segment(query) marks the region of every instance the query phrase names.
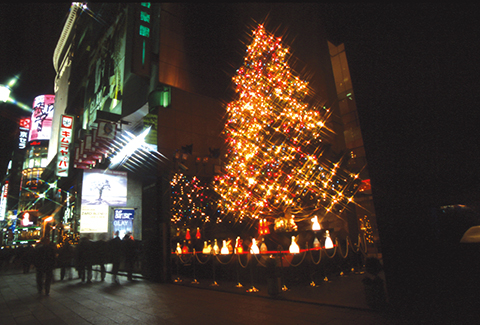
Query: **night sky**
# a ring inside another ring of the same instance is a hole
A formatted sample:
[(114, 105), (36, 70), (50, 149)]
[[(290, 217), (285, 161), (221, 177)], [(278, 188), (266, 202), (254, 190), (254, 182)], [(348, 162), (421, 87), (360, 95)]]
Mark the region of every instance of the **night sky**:
[[(453, 5), (347, 4), (308, 4), (291, 12), (299, 16), (305, 10), (305, 17), (324, 19), (331, 41), (345, 43), (370, 169), (376, 169), (378, 193), (393, 191), (401, 198), (409, 198), (410, 192), (422, 192), (421, 198), (437, 203), (456, 202), (480, 192), (479, 143), (478, 138), (479, 114), (479, 52), (479, 6), (470, 4)], [(14, 97), (30, 106), (36, 95), (52, 93), (55, 74), (52, 61), (53, 52), (69, 9), (69, 3), (53, 4), (0, 4), (0, 83), (5, 83), (15, 75), (20, 75), (20, 80), (12, 91)], [(24, 111), (10, 105), (0, 104), (1, 132), (2, 136), (0, 174), (4, 173), (15, 140), (16, 120)], [(211, 21), (216, 27), (229, 22), (218, 14), (224, 10), (233, 11), (226, 5), (205, 5), (203, 10), (209, 11), (209, 17), (218, 16), (219, 21)], [(228, 44), (239, 48), (232, 48), (232, 54), (244, 51), (243, 39), (237, 33)], [(227, 27), (222, 33), (232, 30), (245, 31), (252, 21), (244, 21), (245, 26)], [(313, 26), (307, 33), (316, 33)]]
[[(19, 79), (12, 89), (11, 97), (31, 107), (36, 96), (44, 94), (53, 94), (55, 73), (53, 66), (53, 53), (69, 11), (70, 3), (58, 3), (54, 4), (44, 3), (1, 3), (0, 8), (0, 84), (5, 84), (16, 75)], [(28, 116), (27, 112), (14, 105), (0, 103), (0, 173), (2, 180), (13, 149), (17, 144), (16, 134), (18, 126), (18, 119), (22, 116)]]

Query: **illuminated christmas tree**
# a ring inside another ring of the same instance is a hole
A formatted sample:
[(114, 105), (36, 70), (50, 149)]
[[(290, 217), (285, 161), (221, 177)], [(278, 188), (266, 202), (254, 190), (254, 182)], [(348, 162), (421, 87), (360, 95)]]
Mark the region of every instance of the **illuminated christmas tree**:
[(326, 126), (332, 110), (320, 105), (311, 104), (314, 99), (308, 86), (308, 82), (297, 77), (288, 62), (291, 58), (288, 47), (283, 46), (282, 40), (267, 32), (262, 24), (253, 31), (252, 42), (247, 48), (244, 62), (233, 79), (237, 96), (227, 107), (226, 123), (224, 131), (228, 148), (224, 173), (216, 178), (215, 190), (221, 196), (220, 205), (224, 212), (235, 217), (238, 222), (267, 218), (270, 222), (295, 215), (296, 221), (309, 218), (315, 213), (320, 218), (328, 213), (339, 213), (353, 199), (358, 183), (358, 175), (347, 172), (331, 149), (330, 142), (334, 133)]

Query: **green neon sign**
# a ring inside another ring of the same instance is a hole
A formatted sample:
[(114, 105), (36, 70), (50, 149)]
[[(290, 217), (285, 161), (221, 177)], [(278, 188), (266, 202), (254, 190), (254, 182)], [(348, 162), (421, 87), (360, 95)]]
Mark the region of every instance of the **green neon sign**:
[(141, 11), (140, 14), (140, 20), (146, 22), (146, 23), (150, 23), (150, 16), (151, 18), (150, 14), (144, 11)]
[(143, 25), (140, 25), (139, 30), (139, 35), (149, 38), (150, 36), (150, 28)]

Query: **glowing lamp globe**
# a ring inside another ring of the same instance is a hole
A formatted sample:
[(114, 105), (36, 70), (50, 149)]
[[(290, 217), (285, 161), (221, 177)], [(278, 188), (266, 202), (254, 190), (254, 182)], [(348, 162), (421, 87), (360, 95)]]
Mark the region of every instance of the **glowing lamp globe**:
[(212, 248), (211, 245), (207, 245), (207, 241), (204, 241), (204, 246), (202, 252), (202, 253), (207, 255), (211, 253)]
[(326, 249), (330, 249), (334, 248), (333, 242), (331, 238), (328, 230), (326, 230), (326, 232), (325, 237), (326, 235), (325, 243), (325, 247)]
[(292, 236), (290, 248), (289, 246), (289, 252), (293, 254), (297, 254), (300, 253), (300, 250), (298, 245), (295, 240), (295, 236)]
[(257, 245), (255, 238), (252, 239), (252, 244), (250, 250), (251, 253), (254, 254), (258, 254), (260, 253), (259, 248)]
[(314, 216), (311, 220), (313, 224), (312, 225), (312, 229), (313, 231), (317, 231), (321, 230), (321, 227), (317, 216)]
[(223, 240), (222, 247), (220, 253), (223, 255), (227, 255), (229, 254), (229, 250), (227, 245), (226, 240)]
[(219, 254), (220, 250), (218, 246), (217, 239), (214, 240), (213, 252), (215, 255)]

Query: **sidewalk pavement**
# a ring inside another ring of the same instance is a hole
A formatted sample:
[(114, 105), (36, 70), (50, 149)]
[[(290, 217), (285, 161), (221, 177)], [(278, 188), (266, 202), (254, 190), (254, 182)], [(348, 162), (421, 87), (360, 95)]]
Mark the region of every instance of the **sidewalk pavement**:
[[(260, 291), (248, 294), (248, 286), (238, 288), (233, 284), (220, 284), (213, 286), (208, 282), (192, 284), (190, 280), (185, 279), (177, 284), (162, 284), (154, 283), (138, 278), (128, 282), (126, 277), (120, 277), (120, 284), (113, 284), (111, 275), (107, 274), (105, 281), (100, 281), (100, 276), (95, 271), (92, 283), (83, 283), (77, 278), (70, 280), (57, 280), (52, 284), (49, 296), (39, 295), (36, 289), (35, 272), (24, 274), (12, 272), (0, 272), (0, 325), (35, 324), (159, 324), (252, 324), (256, 323), (271, 324), (419, 324), (413, 320), (409, 322), (363, 308), (330, 305), (311, 298), (300, 300), (298, 292), (294, 290), (288, 291), (275, 298), (268, 296), (266, 288), (258, 287)], [(328, 283), (324, 283), (324, 291), (328, 293)], [(59, 279), (59, 269), (55, 273), (55, 279)], [(311, 290), (320, 289), (312, 286)]]

